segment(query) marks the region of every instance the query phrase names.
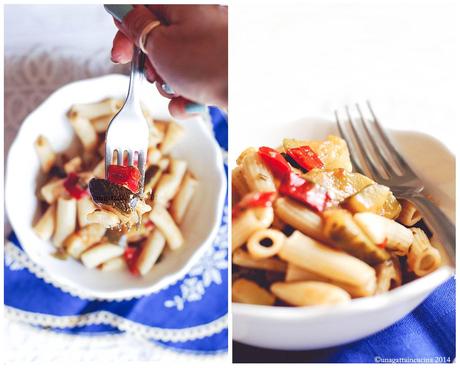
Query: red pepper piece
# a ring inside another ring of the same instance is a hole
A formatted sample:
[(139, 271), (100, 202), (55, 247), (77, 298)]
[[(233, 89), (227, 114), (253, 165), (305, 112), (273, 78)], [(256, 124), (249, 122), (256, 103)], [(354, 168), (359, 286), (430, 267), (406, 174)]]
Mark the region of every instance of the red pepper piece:
[(134, 193), (137, 193), (139, 188), (140, 173), (136, 166), (110, 165), (108, 169), (108, 176), (107, 180), (115, 184), (126, 186), (130, 190)]
[(73, 173), (69, 173), (63, 184), (65, 188), (71, 197), (77, 199), (77, 200), (83, 198), (84, 196), (88, 195), (86, 188), (84, 188), (80, 182), (80, 178), (77, 174), (72, 172)]
[(312, 182), (306, 180), (294, 173), (291, 173), (290, 177), (282, 182), (279, 188), (279, 192), (309, 206), (314, 209), (321, 212), (325, 209), (327, 204), (330, 199), (326, 189)]
[(238, 217), (237, 216), (246, 209), (250, 208), (263, 207), (271, 207), (274, 200), (276, 196), (275, 192), (255, 192), (246, 194), (243, 198), (237, 205), (233, 207), (232, 212), (232, 218)]
[(292, 158), (293, 158), (295, 162), (306, 170), (310, 170), (314, 168), (323, 168), (324, 164), (315, 152), (308, 146), (299, 146), (301, 147), (292, 148), (287, 150), (287, 154)]
[(129, 271), (135, 276), (139, 276), (140, 274), (139, 270), (137, 269), (136, 264), (141, 252), (141, 247), (131, 247), (127, 246), (124, 253), (124, 258), (127, 264)]
[(269, 147), (264, 146), (259, 148), (258, 153), (263, 161), (270, 169), (275, 176), (281, 179), (288, 177), (291, 171), (291, 169), (288, 163), (282, 155), (277, 151)]

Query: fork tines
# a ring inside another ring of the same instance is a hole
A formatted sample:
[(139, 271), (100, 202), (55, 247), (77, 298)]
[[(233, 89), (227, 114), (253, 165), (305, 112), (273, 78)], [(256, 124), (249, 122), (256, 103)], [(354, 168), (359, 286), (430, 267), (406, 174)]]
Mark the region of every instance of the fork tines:
[(393, 176), (399, 176), (406, 171), (412, 171), (407, 163), (394, 146), (382, 127), (373, 110), (369, 101), (366, 102), (367, 110), (365, 112), (360, 108), (359, 104), (355, 104), (354, 109), (347, 106), (342, 110), (336, 110), (335, 114), (338, 128), (341, 135), (347, 143), (350, 151), (353, 166), (359, 171), (373, 177), (377, 180), (384, 181)]

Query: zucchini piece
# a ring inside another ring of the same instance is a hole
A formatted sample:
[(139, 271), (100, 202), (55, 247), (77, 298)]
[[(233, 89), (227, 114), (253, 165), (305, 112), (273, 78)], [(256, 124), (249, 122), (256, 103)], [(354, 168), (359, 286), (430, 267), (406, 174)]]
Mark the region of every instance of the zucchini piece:
[(332, 240), (333, 245), (337, 248), (341, 249), (371, 265), (377, 264), (390, 258), (390, 254), (385, 250), (379, 247), (374, 243), (368, 237), (355, 222), (351, 213), (343, 209), (333, 209), (324, 212), (324, 226), (323, 230), (325, 235)]

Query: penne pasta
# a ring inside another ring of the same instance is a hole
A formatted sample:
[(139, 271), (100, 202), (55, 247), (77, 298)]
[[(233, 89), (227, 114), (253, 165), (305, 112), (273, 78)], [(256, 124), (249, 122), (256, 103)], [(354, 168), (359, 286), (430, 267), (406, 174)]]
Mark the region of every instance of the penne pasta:
[(158, 165), (151, 165), (147, 170), (145, 175), (144, 192), (145, 194), (150, 195), (153, 191), (157, 185), (162, 175), (163, 171)]
[(439, 267), (441, 263), (441, 257), (440, 253), (436, 248), (432, 246), (427, 236), (424, 231), (418, 228), (411, 228), (414, 238), (409, 250), (407, 258), (407, 263), (410, 270), (418, 276), (423, 276), (433, 271)]
[(252, 257), (259, 259), (264, 258), (268, 258), (276, 255), (282, 247), (286, 237), (281, 231), (270, 229), (263, 229), (259, 230), (251, 235), (247, 242), (247, 248)]
[(401, 272), (399, 259), (396, 257), (394, 257), (390, 260), (388, 260), (380, 264), (375, 267), (376, 271), (377, 280), (377, 284), (375, 294), (380, 294), (398, 286), (402, 285), (402, 276)]
[(82, 161), (81, 157), (77, 156), (75, 157), (64, 164), (64, 169), (67, 174), (71, 173), (72, 172), (77, 172), (81, 171), (82, 165)]
[(277, 282), (271, 285), (270, 290), (276, 297), (292, 305), (297, 306), (322, 305), (329, 305), (343, 303), (351, 300), (350, 296), (346, 291), (339, 287), (328, 283), (316, 281), (300, 281), (296, 282)]
[(241, 246), (242, 246), (255, 231), (267, 228), (270, 226), (273, 220), (273, 210), (270, 206), (269, 208), (251, 209), (246, 210), (239, 216), (233, 220), (232, 225), (232, 251)]
[(184, 243), (184, 239), (180, 230), (175, 223), (173, 219), (165, 207), (160, 204), (154, 204), (152, 210), (149, 214), (150, 219), (158, 228), (166, 239), (169, 247), (174, 250), (180, 248)]
[(103, 158), (94, 168), (92, 172), (95, 178), (105, 178), (105, 161)]
[(142, 250), (136, 263), (136, 267), (140, 274), (144, 275), (148, 273), (156, 262), (161, 254), (164, 248), (166, 242), (165, 238), (159, 230), (155, 229), (150, 234), (146, 240), (143, 245)]
[(282, 273), (286, 272), (286, 262), (276, 258), (269, 258), (257, 259), (253, 257), (242, 249), (240, 248), (234, 251), (232, 255), (232, 263), (239, 266), (249, 268), (266, 270), (275, 272)]
[(123, 104), (121, 100), (111, 98), (107, 98), (99, 102), (91, 103), (87, 103), (73, 104), (69, 112), (69, 119), (73, 115), (79, 115), (89, 120), (97, 118), (102, 116), (109, 115), (113, 115), (119, 111)]
[(56, 224), (56, 208), (55, 204), (51, 204), (47, 209), (43, 215), (40, 218), (33, 228), (34, 232), (43, 240), (49, 240), (54, 232)]
[(48, 204), (52, 204), (53, 203), (60, 197), (64, 196), (67, 192), (63, 184), (64, 184), (65, 179), (52, 179), (52, 180), (45, 184), (40, 190), (40, 195)]
[(78, 223), (81, 228), (89, 224), (90, 223), (87, 217), (88, 215), (89, 214), (95, 211), (97, 207), (89, 196), (84, 196), (84, 197), (78, 200), (77, 203), (77, 211)]
[(88, 249), (81, 254), (81, 260), (84, 265), (88, 268), (94, 268), (111, 259), (121, 256), (124, 252), (124, 248), (114, 244), (108, 243), (102, 243)]
[(56, 226), (53, 238), (53, 243), (57, 248), (61, 247), (65, 239), (71, 234), (75, 231), (76, 227), (77, 208), (76, 204), (76, 200), (72, 198), (68, 199), (62, 197), (57, 200), (56, 219)]
[(171, 215), (176, 223), (179, 224), (181, 223), (198, 185), (198, 181), (190, 174), (192, 173), (187, 173), (181, 183), (179, 189), (177, 193), (172, 200), (170, 210)]
[(95, 130), (88, 119), (81, 116), (77, 114), (72, 114), (69, 116), (69, 120), (76, 134), (80, 140), (83, 146), (85, 152), (93, 152), (97, 147), (98, 139), (97, 134)]
[(114, 114), (107, 114), (109, 115), (104, 115), (100, 116), (90, 119), (90, 121), (94, 129), (97, 133), (104, 133), (106, 132), (109, 125), (114, 116)]
[(120, 224), (120, 219), (115, 213), (102, 209), (96, 209), (95, 211), (88, 214), (86, 218), (87, 218), (88, 223), (95, 223), (103, 225), (106, 228), (112, 228)]
[(47, 138), (41, 135), (39, 135), (35, 141), (34, 144), (37, 154), (39, 158), (42, 170), (44, 173), (48, 173), (54, 165), (56, 161), (57, 157)]
[(249, 304), (266, 305), (273, 305), (275, 301), (275, 297), (266, 290), (261, 287), (254, 282), (243, 278), (235, 281), (232, 286), (232, 300), (233, 302)]
[(397, 255), (402, 256), (407, 254), (410, 246), (413, 241), (413, 236), (411, 231), (402, 225), (391, 219), (368, 212), (363, 212), (354, 214), (354, 220), (358, 225), (374, 243), (381, 247), (393, 252)]
[(120, 256), (113, 258), (105, 262), (100, 265), (100, 269), (103, 271), (122, 271), (127, 269), (127, 265), (125, 260), (124, 260), (123, 256)]
[(154, 200), (159, 203), (166, 204), (174, 197), (179, 189), (181, 183), (186, 171), (187, 165), (186, 161), (173, 159), (170, 163), (169, 172), (161, 176), (155, 190), (154, 196)]
[(257, 152), (252, 151), (247, 153), (242, 161), (241, 168), (243, 174), (250, 191), (259, 192), (275, 192), (276, 190), (273, 174), (271, 172), (265, 165), (262, 161)]
[(163, 140), (160, 145), (160, 150), (163, 155), (168, 154), (177, 143), (181, 140), (184, 133), (184, 128), (178, 124), (170, 121), (167, 125), (167, 129)]
[(401, 206), (401, 211), (399, 215), (396, 220), (400, 223), (404, 225), (409, 227), (413, 226), (422, 219), (422, 215), (421, 214), (417, 209), (410, 201), (403, 199), (400, 200)]
[(349, 293), (353, 298), (369, 296), (374, 295), (376, 288), (376, 282), (371, 282), (362, 286), (358, 286), (349, 284), (328, 278), (315, 273), (297, 266), (291, 263), (288, 263), (286, 272), (285, 277), (285, 282), (302, 281), (318, 281), (333, 284), (343, 289)]
[(291, 236), (286, 239), (283, 246), (278, 255), (283, 260), (289, 262), (330, 279), (357, 286), (366, 287), (370, 284), (375, 284), (375, 270), (364, 262), (344, 252), (332, 249), (303, 234), (296, 230)]
[(325, 241), (325, 237), (323, 233), (323, 220), (319, 215), (301, 204), (285, 197), (281, 197), (276, 200), (274, 204), (274, 209), (276, 216), (284, 222), (297, 229), (307, 235), (319, 240)]
[(149, 148), (148, 151), (147, 157), (147, 161), (148, 165), (158, 164), (161, 158), (162, 158), (162, 154), (160, 150), (157, 148)]
[(89, 224), (78, 231), (67, 237), (64, 243), (64, 247), (69, 255), (77, 259), (78, 259), (84, 251), (93, 245), (101, 241), (106, 231), (105, 227), (99, 224)]

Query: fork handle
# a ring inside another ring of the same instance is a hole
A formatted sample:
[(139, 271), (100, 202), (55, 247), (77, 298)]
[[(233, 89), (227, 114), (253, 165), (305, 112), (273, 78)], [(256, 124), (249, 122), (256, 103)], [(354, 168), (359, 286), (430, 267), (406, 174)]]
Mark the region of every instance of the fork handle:
[(456, 262), (456, 241), (455, 226), (445, 214), (435, 205), (431, 201), (421, 194), (420, 193), (403, 198), (412, 202), (421, 213), (429, 226), (438, 239), (444, 247), (454, 267)]

